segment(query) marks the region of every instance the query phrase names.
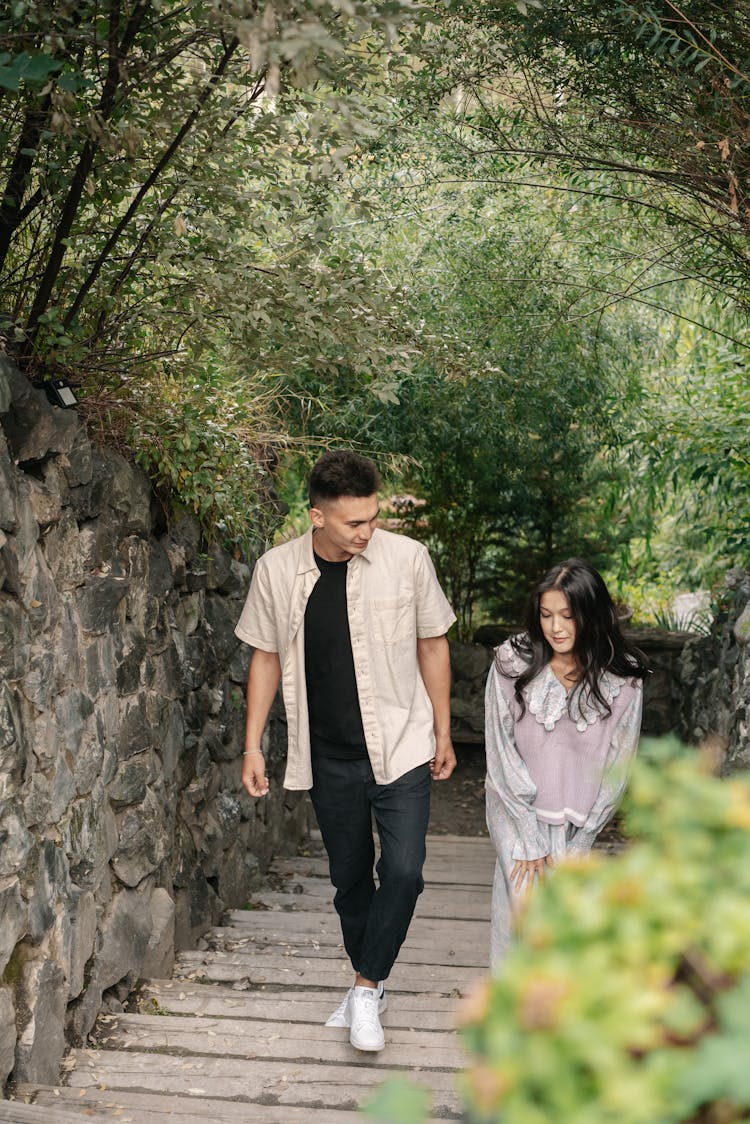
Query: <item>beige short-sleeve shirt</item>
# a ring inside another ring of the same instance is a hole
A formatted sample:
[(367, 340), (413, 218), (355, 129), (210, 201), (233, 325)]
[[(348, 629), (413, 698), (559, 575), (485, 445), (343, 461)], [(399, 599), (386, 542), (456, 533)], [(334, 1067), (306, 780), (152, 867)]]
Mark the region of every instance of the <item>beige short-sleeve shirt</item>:
[[(386, 784), (435, 756), (432, 706), (417, 663), (417, 639), (444, 636), (456, 618), (439, 584), (427, 549), (415, 540), (377, 528), (364, 552), (351, 558), (347, 567), (347, 608), (358, 694), (368, 753), (376, 782)], [(278, 652), (282, 671), (282, 690), (288, 722), (288, 756), (284, 786), (289, 789), (309, 789), (312, 785), (311, 755), (304, 658), (304, 614), (309, 595), (320, 575), (314, 559), (311, 528), (304, 536), (270, 549), (256, 564), (246, 602), (235, 631), (240, 640), (264, 651)]]

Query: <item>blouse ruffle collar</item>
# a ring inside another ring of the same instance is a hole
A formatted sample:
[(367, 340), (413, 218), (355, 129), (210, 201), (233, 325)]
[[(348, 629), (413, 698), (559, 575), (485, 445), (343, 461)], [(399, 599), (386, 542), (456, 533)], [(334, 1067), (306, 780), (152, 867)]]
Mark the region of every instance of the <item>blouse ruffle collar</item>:
[[(579, 732), (583, 732), (599, 720), (608, 717), (608, 711), (580, 684), (569, 693), (548, 664), (525, 688), (524, 693), (528, 710), (539, 724), (549, 731), (553, 730), (558, 721), (565, 715), (569, 715)], [(528, 666), (507, 640), (501, 654), (503, 667), (512, 677), (516, 677)], [(613, 701), (620, 693), (624, 680), (606, 671), (600, 681), (600, 690), (602, 697), (611, 709)]]

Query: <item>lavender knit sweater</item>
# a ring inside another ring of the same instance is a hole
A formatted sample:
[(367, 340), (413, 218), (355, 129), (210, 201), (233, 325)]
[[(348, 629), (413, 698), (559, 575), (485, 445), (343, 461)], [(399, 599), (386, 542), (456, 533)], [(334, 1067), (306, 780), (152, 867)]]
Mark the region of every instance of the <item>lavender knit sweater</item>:
[(642, 710), (642, 683), (605, 673), (599, 686), (612, 711), (610, 716), (578, 687), (570, 695), (548, 665), (525, 689), (526, 711), (522, 718), (514, 693), (515, 679), (526, 666), (507, 641), (496, 651), (504, 675), (493, 662), (486, 687), (487, 823), (497, 854), (492, 900), (490, 962), (496, 969), (510, 944), (514, 917), (521, 901), (509, 878), (515, 861), (550, 856), (557, 860), (567, 853), (585, 854), (617, 808), (627, 783), (627, 765), (637, 749)]

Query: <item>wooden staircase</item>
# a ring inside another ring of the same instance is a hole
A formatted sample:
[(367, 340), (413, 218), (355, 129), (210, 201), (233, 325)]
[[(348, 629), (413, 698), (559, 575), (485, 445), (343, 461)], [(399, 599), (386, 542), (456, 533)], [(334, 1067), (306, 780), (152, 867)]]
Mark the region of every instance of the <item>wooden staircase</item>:
[(350, 1047), (347, 1030), (322, 1025), (351, 983), (352, 972), (344, 953), (324, 856), (320, 854), (276, 861), (268, 881), (271, 887), (254, 895), (248, 909), (233, 911), (205, 937), (205, 949), (180, 954), (172, 980), (147, 980), (138, 991), (132, 1013), (101, 1016), (95, 1030), (96, 1045), (72, 1051), (64, 1063), (64, 1078), (57, 1087), (23, 1086), (16, 1090), (14, 1100), (0, 1101), (0, 1120), (21, 1124), (79, 1124), (83, 1116), (135, 1124), (237, 1122), (260, 1124), (363, 1124), (359, 1109), (387, 1077), (398, 1072), (429, 1090), (434, 1118), (460, 1120), (463, 1114), (456, 1079), (465, 1064), (454, 1023), (461, 999), (487, 971), (490, 890), (495, 856), (487, 838), (430, 836), (425, 871), (426, 885), (406, 942), (387, 985), (389, 1005), (383, 1017), (387, 1046), (379, 1054), (363, 1054)]

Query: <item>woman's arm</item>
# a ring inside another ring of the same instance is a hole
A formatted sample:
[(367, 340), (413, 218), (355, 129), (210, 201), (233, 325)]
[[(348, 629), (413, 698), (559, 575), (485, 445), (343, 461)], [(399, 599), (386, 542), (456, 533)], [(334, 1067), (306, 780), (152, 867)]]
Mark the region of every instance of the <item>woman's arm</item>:
[(536, 788), (516, 747), (513, 717), (501, 688), (499, 671), (493, 662), (488, 678), (485, 697), (485, 734), (487, 765), (487, 784), (499, 799), (504, 815), (512, 826), (515, 840), (511, 858), (514, 862), (531, 863), (544, 859), (548, 852), (548, 845), (531, 803), (536, 795)]
[(604, 767), (600, 789), (585, 822), (572, 839), (568, 849), (572, 853), (585, 853), (589, 851), (597, 835), (613, 816), (623, 797), (629, 778), (629, 765), (637, 750), (641, 724), (643, 700), (643, 685), (639, 682), (635, 695), (623, 712), (614, 728)]

